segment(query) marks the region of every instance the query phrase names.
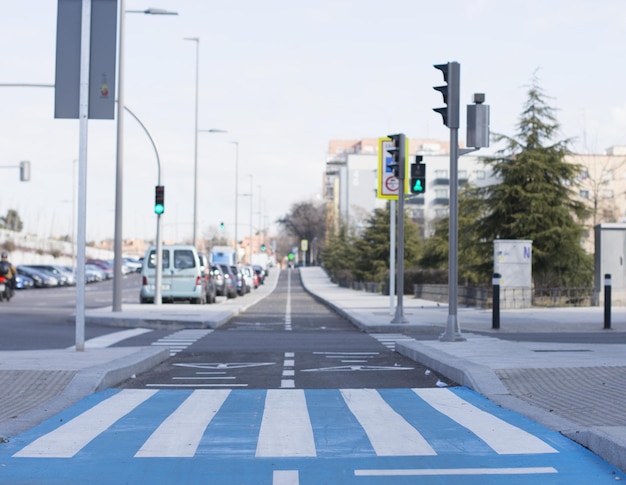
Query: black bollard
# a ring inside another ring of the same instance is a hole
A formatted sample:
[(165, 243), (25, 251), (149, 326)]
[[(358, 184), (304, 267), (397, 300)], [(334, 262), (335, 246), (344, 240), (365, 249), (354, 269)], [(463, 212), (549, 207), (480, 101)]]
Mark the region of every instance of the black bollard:
[(494, 273), (492, 282), (493, 288), (493, 298), (492, 321), (492, 329), (500, 329), (500, 282), (501, 274), (497, 273)]
[(611, 274), (605, 274), (604, 291), (604, 329), (610, 329), (611, 327)]

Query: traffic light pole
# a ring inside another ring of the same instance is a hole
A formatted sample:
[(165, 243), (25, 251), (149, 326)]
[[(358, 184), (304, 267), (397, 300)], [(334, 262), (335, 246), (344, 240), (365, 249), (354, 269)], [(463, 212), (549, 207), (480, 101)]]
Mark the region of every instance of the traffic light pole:
[(449, 227), (449, 259), (448, 292), (449, 298), (447, 323), (445, 332), (440, 337), (440, 341), (464, 341), (465, 339), (461, 333), (458, 318), (458, 158), (459, 154), (458, 143), (458, 127), (450, 129), (450, 184)]
[(397, 227), (397, 272), (396, 276), (397, 300), (395, 316), (390, 323), (408, 323), (408, 320), (404, 317), (403, 308), (404, 276), (404, 209), (406, 166), (405, 145), (405, 135), (401, 134), (398, 138), (397, 148), (398, 152), (398, 181), (399, 179), (398, 194)]

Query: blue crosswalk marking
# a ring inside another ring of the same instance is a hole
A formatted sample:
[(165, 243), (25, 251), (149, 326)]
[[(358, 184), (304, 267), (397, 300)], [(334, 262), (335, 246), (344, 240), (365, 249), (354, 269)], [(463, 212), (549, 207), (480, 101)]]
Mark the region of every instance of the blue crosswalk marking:
[(445, 484), (530, 483), (605, 483), (626, 477), (574, 442), (515, 413), (499, 407), (465, 387), (422, 389), (346, 389), (324, 390), (282, 389), (260, 390), (228, 389), (165, 390), (147, 389), (111, 389), (92, 395), (28, 432), (12, 438), (0, 448), (0, 483), (93, 484), (142, 483), (299, 484), (338, 483), (346, 484), (391, 483), (411, 484), (431, 480)]
[(455, 389), (388, 389), (304, 390), (292, 389), (254, 390), (122, 390), (109, 395), (66, 422), (36, 438), (13, 455), (18, 458), (70, 458), (82, 452), (96, 452), (100, 447), (109, 448), (112, 434), (119, 445), (120, 432), (133, 444), (122, 446), (133, 456), (139, 458), (192, 457), (199, 455), (273, 457), (338, 456), (433, 456), (448, 453), (468, 452), (499, 455), (543, 454), (558, 453), (555, 448), (537, 436), (490, 413), (471, 403), (468, 397), (477, 400), (478, 396)]

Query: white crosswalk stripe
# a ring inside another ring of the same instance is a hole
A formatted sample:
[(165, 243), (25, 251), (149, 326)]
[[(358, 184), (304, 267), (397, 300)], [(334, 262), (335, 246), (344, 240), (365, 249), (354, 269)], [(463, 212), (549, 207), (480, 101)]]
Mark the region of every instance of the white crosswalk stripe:
[(377, 340), (390, 350), (395, 351), (395, 343), (401, 341), (406, 342), (410, 342), (416, 340), (400, 333), (378, 333), (376, 334), (368, 334)]
[(185, 349), (200, 339), (213, 332), (213, 329), (184, 329), (162, 338), (152, 343), (152, 346), (158, 346), (169, 347), (170, 351), (170, 356), (173, 356)]
[(145, 458), (176, 458), (202, 455), (223, 456), (242, 455), (261, 458), (312, 457), (341, 453), (350, 456), (435, 456), (453, 449), (481, 448), (481, 454), (506, 455), (516, 454), (523, 455), (558, 453), (555, 449), (538, 437), (474, 405), (451, 388), (383, 390), (365, 389), (319, 390), (287, 389), (255, 390), (233, 390), (229, 389), (182, 391), (152, 390), (122, 390), (108, 397), (51, 431), (35, 439), (12, 456), (22, 458), (72, 458), (88, 446), (91, 453), (98, 452), (98, 446), (105, 446), (119, 429), (131, 429), (143, 438), (132, 445), (128, 457)]

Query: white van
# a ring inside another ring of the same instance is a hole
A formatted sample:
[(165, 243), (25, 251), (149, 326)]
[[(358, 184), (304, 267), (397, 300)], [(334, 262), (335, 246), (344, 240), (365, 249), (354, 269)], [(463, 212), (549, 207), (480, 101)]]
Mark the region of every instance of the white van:
[[(196, 248), (191, 245), (163, 245), (161, 294), (163, 301), (187, 300), (195, 304), (206, 304), (206, 280), (204, 276), (205, 269), (201, 264)], [(156, 262), (156, 247), (150, 247), (144, 258), (142, 269), (142, 286), (140, 292), (140, 303), (153, 303), (155, 294)]]

